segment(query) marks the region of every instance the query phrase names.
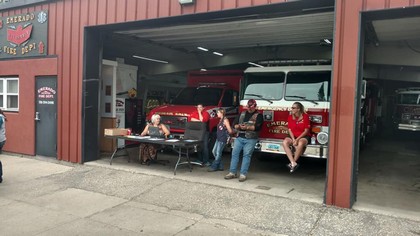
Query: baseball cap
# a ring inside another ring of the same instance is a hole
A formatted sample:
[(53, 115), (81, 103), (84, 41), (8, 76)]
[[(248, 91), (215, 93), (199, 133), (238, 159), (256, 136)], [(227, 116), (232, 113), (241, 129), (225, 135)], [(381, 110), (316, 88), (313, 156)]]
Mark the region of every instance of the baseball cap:
[(253, 99), (249, 99), (247, 103), (247, 107), (256, 107), (257, 105), (256, 101)]

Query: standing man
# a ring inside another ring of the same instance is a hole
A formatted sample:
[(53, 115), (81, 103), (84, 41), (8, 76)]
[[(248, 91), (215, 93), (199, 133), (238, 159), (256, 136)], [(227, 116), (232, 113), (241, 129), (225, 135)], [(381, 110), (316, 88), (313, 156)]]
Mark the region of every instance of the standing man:
[(247, 110), (242, 112), (234, 121), (234, 127), (238, 132), (238, 137), (235, 139), (233, 148), (229, 173), (223, 178), (230, 179), (237, 178), (237, 168), (239, 161), (239, 156), (241, 151), (243, 151), (243, 157), (240, 172), (239, 181), (242, 182), (246, 180), (250, 163), (251, 161), (251, 157), (258, 139), (259, 134), (263, 121), (263, 116), (256, 109), (257, 105), (255, 99), (250, 99), (247, 103)]
[[(0, 155), (2, 151), (2, 149), (6, 141), (6, 134), (5, 121), (7, 120), (6, 117), (3, 112), (1, 108), (0, 111)], [(2, 164), (0, 160), (0, 183), (1, 183), (3, 179), (2, 178), (3, 173), (2, 170)]]
[(199, 160), (202, 164), (204, 166), (210, 166), (211, 164), (209, 161), (208, 141), (209, 137), (208, 124), (210, 117), (209, 113), (205, 111), (204, 110), (203, 104), (197, 104), (197, 111), (193, 112), (190, 116), (190, 120), (194, 122), (202, 122), (207, 124), (207, 126), (206, 124), (207, 129), (205, 133), (203, 143), (203, 147), (201, 153), (199, 153)]

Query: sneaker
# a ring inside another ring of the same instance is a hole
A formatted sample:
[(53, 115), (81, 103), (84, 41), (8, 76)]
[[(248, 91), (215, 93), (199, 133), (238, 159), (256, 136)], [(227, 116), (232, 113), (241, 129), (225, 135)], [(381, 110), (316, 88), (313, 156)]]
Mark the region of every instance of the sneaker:
[(293, 173), (295, 170), (296, 172), (296, 170), (299, 166), (299, 164), (294, 165), (296, 166), (291, 166), (290, 171), (290, 173)]
[(289, 169), (290, 171), (292, 168), (292, 164), (290, 163), (286, 165)]
[(209, 168), (208, 167), (207, 172), (213, 172), (217, 171), (217, 169)]
[(209, 162), (205, 162), (207, 163), (201, 164), (206, 167), (210, 167), (211, 165), (211, 163)]
[(239, 177), (239, 182), (243, 182), (248, 178), (246, 176), (241, 174)]
[(229, 180), (230, 179), (237, 178), (237, 175), (232, 173), (229, 173), (223, 178)]

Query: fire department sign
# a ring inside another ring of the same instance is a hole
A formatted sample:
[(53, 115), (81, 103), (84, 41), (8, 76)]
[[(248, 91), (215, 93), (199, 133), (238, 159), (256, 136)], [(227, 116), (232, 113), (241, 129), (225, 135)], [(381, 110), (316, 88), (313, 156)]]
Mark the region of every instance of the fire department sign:
[(45, 11), (41, 11), (10, 16), (0, 18), (0, 59), (7, 58), (15, 58), (35, 56), (42, 56), (47, 55), (48, 20), (48, 12), (44, 10)]

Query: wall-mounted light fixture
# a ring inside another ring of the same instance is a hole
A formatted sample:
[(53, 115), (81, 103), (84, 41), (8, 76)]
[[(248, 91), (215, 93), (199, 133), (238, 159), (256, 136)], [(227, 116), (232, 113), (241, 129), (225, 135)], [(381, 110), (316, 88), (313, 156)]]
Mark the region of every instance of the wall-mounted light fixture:
[(178, 0), (181, 5), (194, 4), (195, 0)]

